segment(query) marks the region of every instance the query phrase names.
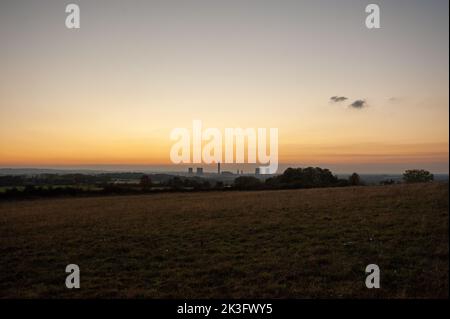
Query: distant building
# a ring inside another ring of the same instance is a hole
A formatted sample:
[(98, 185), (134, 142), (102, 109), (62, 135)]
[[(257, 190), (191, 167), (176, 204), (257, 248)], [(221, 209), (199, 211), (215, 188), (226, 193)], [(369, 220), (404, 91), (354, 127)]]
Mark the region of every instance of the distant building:
[(203, 168), (199, 167), (198, 169), (197, 167), (196, 174), (199, 175), (203, 175)]
[(188, 169), (188, 174), (193, 174), (193, 169), (194, 168), (190, 167)]

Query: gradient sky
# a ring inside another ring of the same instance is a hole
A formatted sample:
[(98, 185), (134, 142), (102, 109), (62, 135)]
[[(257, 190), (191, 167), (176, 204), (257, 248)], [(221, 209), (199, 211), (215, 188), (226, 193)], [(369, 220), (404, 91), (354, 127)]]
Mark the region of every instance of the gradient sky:
[[(175, 127), (191, 128), (193, 119), (201, 119), (205, 127), (279, 127), (280, 160), (283, 164), (325, 166), (339, 172), (399, 172), (411, 168), (426, 168), (436, 173), (448, 171), (449, 95), (448, 0), (417, 1), (413, 0), (376, 1), (381, 6), (381, 29), (371, 31), (365, 27), (365, 6), (374, 1), (348, 0), (339, 1), (213, 0), (148, 1), (74, 0), (81, 8), (81, 30), (68, 30), (65, 26), (65, 5), (71, 2), (36, 0), (0, 1), (0, 167), (112, 164), (168, 164), (171, 144), (169, 133)], [(366, 101), (365, 107), (357, 109), (348, 105), (359, 98)], [(330, 102), (330, 96), (346, 96), (348, 100), (338, 103)]]

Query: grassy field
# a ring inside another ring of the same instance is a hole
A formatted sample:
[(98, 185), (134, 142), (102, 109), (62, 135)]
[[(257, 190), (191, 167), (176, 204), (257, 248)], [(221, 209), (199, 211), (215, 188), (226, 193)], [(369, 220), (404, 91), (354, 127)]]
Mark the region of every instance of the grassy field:
[[(50, 199), (0, 203), (0, 298), (102, 297), (107, 298), (222, 298), (226, 297), (273, 298), (331, 298), (354, 297), (369, 298), (392, 297), (397, 298), (448, 297), (448, 224), (449, 220), (448, 197), (448, 184), (423, 184), (278, 191), (189, 193), (85, 198)], [(81, 289), (65, 289), (65, 266), (71, 263), (79, 264), (81, 271)], [(373, 262), (381, 268), (381, 289), (365, 288), (365, 267)]]

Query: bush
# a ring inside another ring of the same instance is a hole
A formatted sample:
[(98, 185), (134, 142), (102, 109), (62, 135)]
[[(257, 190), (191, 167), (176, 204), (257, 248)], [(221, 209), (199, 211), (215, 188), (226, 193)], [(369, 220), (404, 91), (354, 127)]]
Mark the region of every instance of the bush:
[(274, 188), (302, 188), (325, 187), (336, 186), (338, 183), (338, 178), (332, 174), (330, 170), (317, 167), (308, 167), (306, 168), (289, 168), (284, 171), (283, 174), (266, 180), (267, 186)]
[(357, 173), (353, 173), (353, 174), (349, 176), (349, 184), (353, 186), (357, 186), (361, 185), (361, 181), (360, 177)]
[(240, 176), (234, 180), (234, 188), (241, 190), (253, 190), (261, 188), (262, 184), (261, 182), (258, 178), (250, 176)]
[(421, 169), (415, 169), (411, 170), (406, 170), (404, 174), (403, 175), (403, 180), (407, 183), (414, 183), (429, 182), (433, 180), (434, 178), (433, 174), (432, 174), (428, 171)]
[(221, 181), (217, 181), (214, 188), (217, 189), (223, 189), (224, 187), (224, 183)]
[(141, 186), (143, 190), (147, 190), (151, 188), (152, 184), (151, 179), (148, 175), (143, 175), (140, 179), (140, 186)]

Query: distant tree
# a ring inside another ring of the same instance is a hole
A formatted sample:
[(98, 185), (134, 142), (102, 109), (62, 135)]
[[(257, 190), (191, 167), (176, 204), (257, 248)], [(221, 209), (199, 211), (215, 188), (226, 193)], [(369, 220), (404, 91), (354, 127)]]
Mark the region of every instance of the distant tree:
[(206, 190), (211, 188), (211, 185), (209, 181), (203, 181), (202, 186), (201, 184), (201, 189)]
[(6, 190), (6, 191), (2, 193), (0, 191), (0, 195), (3, 195), (3, 197), (16, 197), (22, 194), (22, 192), (20, 192), (18, 188), (14, 187), (13, 188), (7, 189)]
[(360, 177), (357, 173), (353, 173), (353, 174), (349, 176), (349, 184), (353, 186), (356, 186), (361, 185), (361, 181)]
[(224, 187), (224, 183), (221, 181), (217, 181), (215, 185), (215, 188), (218, 189), (223, 189)]
[(251, 176), (240, 176), (234, 180), (234, 185), (233, 183), (234, 188), (241, 190), (252, 190), (261, 188), (262, 184), (261, 182), (258, 178)]
[(406, 170), (404, 174), (403, 175), (403, 180), (407, 183), (415, 183), (428, 182), (434, 180), (434, 176), (429, 171), (421, 169), (415, 169), (411, 170)]
[(18, 176), (10, 175), (6, 175), (4, 176), (0, 176), (0, 186), (20, 186), (24, 185), (24, 181), (26, 180), (26, 176)]
[(29, 185), (25, 186), (25, 187), (23, 191), (23, 193), (28, 194), (35, 194), (37, 192), (37, 188), (33, 185)]
[(324, 187), (336, 186), (338, 182), (338, 179), (330, 170), (317, 167), (308, 167), (304, 168), (288, 168), (280, 175), (267, 179), (265, 183), (267, 187), (274, 188), (301, 188)]
[(167, 182), (168, 186), (175, 190), (179, 190), (186, 186), (184, 182), (180, 177), (176, 176), (172, 178)]
[(147, 175), (142, 175), (142, 177), (140, 179), (140, 185), (143, 189), (147, 189), (151, 187), (151, 180), (149, 176)]
[(386, 179), (388, 180), (384, 180), (380, 182), (380, 185), (391, 185), (395, 184), (395, 181), (392, 179)]

